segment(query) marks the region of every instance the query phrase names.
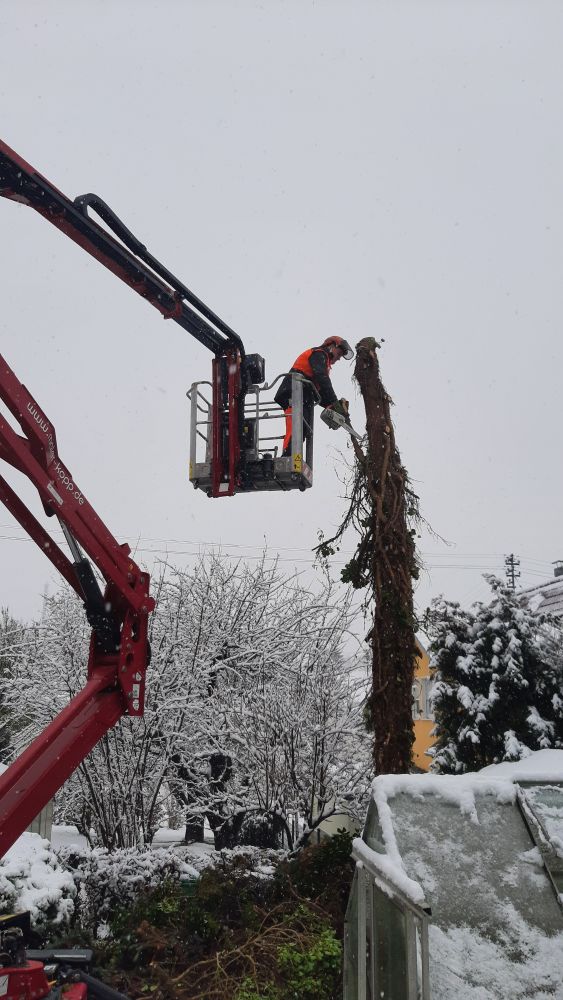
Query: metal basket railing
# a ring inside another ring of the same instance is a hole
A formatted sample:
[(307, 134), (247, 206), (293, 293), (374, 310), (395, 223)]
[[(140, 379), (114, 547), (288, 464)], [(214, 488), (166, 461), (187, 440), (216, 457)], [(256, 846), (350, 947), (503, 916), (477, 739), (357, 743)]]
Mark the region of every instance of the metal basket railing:
[[(245, 438), (247, 456), (257, 459), (268, 453), (275, 458), (281, 457), (285, 431), (285, 412), (275, 403), (273, 398), (265, 398), (282, 378), (282, 373), (270, 384), (252, 385), (247, 392), (244, 405), (244, 422), (250, 429)], [(291, 456), (301, 455), (310, 470), (313, 466), (313, 406), (318, 397), (312, 384), (297, 373), (290, 373), (292, 378), (292, 423)], [(190, 428), (190, 469), (201, 463), (211, 463), (212, 401), (205, 388), (212, 389), (210, 381), (193, 382), (187, 393), (191, 405)]]

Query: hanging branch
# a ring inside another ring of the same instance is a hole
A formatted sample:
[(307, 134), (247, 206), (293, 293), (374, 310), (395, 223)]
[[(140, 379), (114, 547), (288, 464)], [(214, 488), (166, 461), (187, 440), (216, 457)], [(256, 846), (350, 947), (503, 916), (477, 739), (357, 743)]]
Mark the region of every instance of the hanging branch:
[(382, 384), (376, 350), (379, 345), (374, 338), (366, 338), (358, 343), (354, 374), (364, 401), (366, 413), (366, 451), (353, 439), (356, 461), (349, 496), (349, 507), (337, 532), (317, 547), (318, 554), (325, 558), (333, 554), (347, 528), (352, 524), (359, 536), (355, 553), (342, 572), (342, 579), (358, 589), (367, 588), (366, 604), (374, 606), (372, 624), (368, 637), (372, 653), (372, 684), (367, 707), (368, 725), (374, 734), (373, 756), (376, 774), (405, 772), (410, 769), (413, 740), (412, 689), (416, 653), (415, 638), (416, 625), (414, 613), (412, 584), (419, 574), (414, 540), (420, 521), (418, 498), (412, 489), (397, 448), (390, 413), (391, 399)]

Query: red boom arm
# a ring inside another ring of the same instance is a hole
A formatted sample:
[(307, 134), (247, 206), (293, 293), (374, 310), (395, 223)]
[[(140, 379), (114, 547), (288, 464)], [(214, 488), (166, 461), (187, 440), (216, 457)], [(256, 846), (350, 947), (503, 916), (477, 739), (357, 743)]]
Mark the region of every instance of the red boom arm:
[[(244, 388), (248, 377), (246, 356), (241, 338), (197, 296), (154, 257), (99, 196), (92, 194), (83, 195), (71, 200), (0, 139), (0, 197), (28, 205), (82, 248), (149, 302), (167, 319), (172, 319), (215, 354), (213, 370), (214, 404), (212, 496), (233, 496), (240, 479), (241, 442), (241, 416), (244, 411)], [(95, 221), (88, 211), (96, 213), (112, 233)], [(225, 426), (228, 425), (228, 447), (223, 443)]]
[[(0, 857), (4, 854), (105, 733), (125, 714), (137, 716), (143, 715), (145, 674), (148, 660), (148, 614), (154, 609), (154, 601), (149, 595), (149, 578), (130, 557), (128, 545), (120, 545), (101, 521), (58, 456), (55, 431), (45, 414), (0, 354), (0, 397), (20, 426), (25, 436), (20, 436), (0, 413), (0, 457), (28, 477), (37, 489), (47, 514), (56, 514), (71, 549), (73, 561), (68, 558), (0, 475), (0, 499), (81, 597), (92, 629), (86, 686), (0, 778)], [(91, 557), (107, 584), (102, 595), (87, 558), (82, 556), (79, 545)]]

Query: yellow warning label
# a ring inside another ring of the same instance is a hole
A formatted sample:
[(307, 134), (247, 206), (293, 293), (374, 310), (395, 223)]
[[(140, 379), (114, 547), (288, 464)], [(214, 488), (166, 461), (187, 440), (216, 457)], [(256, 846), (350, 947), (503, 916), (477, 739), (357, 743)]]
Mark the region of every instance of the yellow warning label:
[(294, 472), (302, 473), (302, 456), (300, 453), (296, 453), (293, 457), (293, 468)]

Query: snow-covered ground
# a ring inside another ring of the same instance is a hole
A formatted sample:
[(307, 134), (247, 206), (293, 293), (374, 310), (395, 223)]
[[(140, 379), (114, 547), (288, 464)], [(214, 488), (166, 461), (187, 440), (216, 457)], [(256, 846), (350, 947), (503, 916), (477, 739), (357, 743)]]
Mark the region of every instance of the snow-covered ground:
[(81, 834), (80, 834), (75, 826), (53, 825), (51, 835), (51, 847), (56, 850), (62, 847), (75, 846), (81, 849), (86, 849), (88, 845), (87, 839)]

